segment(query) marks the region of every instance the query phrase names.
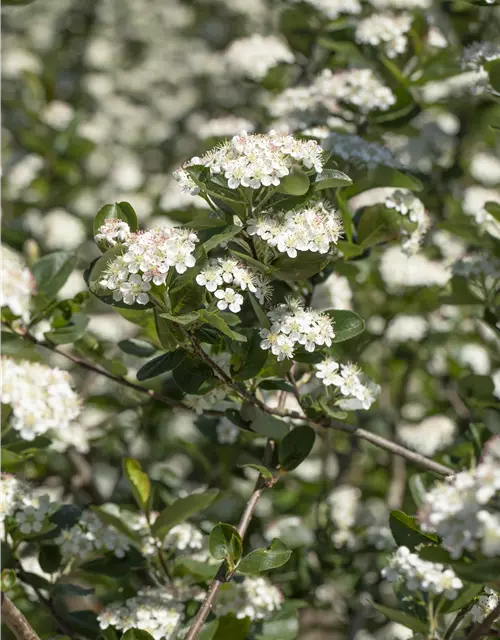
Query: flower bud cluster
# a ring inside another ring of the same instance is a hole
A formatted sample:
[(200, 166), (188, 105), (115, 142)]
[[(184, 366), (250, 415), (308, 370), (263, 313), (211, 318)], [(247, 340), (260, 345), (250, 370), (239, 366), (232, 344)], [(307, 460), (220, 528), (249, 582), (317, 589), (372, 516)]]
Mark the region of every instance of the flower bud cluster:
[(341, 236), (342, 230), (342, 223), (335, 211), (328, 210), (321, 201), (305, 208), (293, 210), (286, 212), (267, 212), (255, 218), (249, 218), (247, 231), (251, 236), (256, 235), (264, 240), (269, 246), (274, 247), (281, 253), (287, 253), (290, 258), (296, 258), (298, 251), (305, 251), (318, 252), (323, 254), (328, 253), (332, 245), (336, 244)]
[(69, 373), (57, 368), (51, 368), (42, 364), (24, 360), (16, 361), (8, 357), (2, 357), (2, 376), (0, 392), (1, 402), (12, 407), (12, 414), (9, 418), (14, 429), (18, 431), (23, 439), (30, 440), (51, 430), (56, 438), (57, 432), (69, 429), (71, 422), (77, 419), (81, 410), (79, 397), (72, 389), (72, 380)]
[(100, 628), (104, 630), (109, 627), (113, 627), (124, 632), (130, 629), (135, 628), (148, 632), (155, 640), (167, 640), (176, 637), (184, 617), (184, 604), (180, 602), (164, 587), (148, 587), (139, 591), (137, 595), (128, 599), (122, 604), (112, 604), (104, 608), (97, 617)]
[(271, 351), (277, 357), (278, 361), (293, 357), (295, 347), (300, 344), (309, 352), (315, 351), (317, 347), (330, 346), (335, 335), (331, 320), (327, 315), (311, 309), (305, 309), (302, 302), (296, 299), (288, 299), (285, 304), (280, 304), (267, 313), (271, 323), (271, 329), (263, 329), (259, 332), (262, 339), (260, 345), (262, 349)]
[(228, 69), (233, 74), (239, 76), (247, 76), (257, 81), (263, 80), (267, 74), (269, 70), (281, 63), (293, 63), (295, 59), (294, 55), (290, 50), (285, 43), (275, 36), (263, 36), (259, 34), (253, 34), (252, 36), (236, 40), (232, 42), (224, 54), (224, 59)]
[(423, 560), (416, 554), (411, 552), (407, 547), (402, 546), (391, 556), (388, 566), (382, 570), (382, 576), (391, 582), (401, 581), (409, 591), (420, 591), (437, 595), (441, 595), (450, 600), (454, 600), (464, 585), (451, 568), (446, 568), (441, 564)]
[(221, 257), (210, 260), (205, 267), (196, 277), (196, 281), (199, 285), (204, 287), (218, 299), (217, 306), (222, 311), (228, 309), (234, 313), (239, 313), (244, 300), (243, 296), (238, 291), (248, 291), (254, 294), (262, 304), (269, 296), (271, 291), (268, 279), (259, 273), (231, 257)]
[[(183, 273), (190, 267), (195, 266), (195, 259), (193, 255), (198, 239), (197, 235), (188, 229), (178, 228), (158, 228), (132, 233), (122, 241), (124, 252), (109, 263), (100, 280), (100, 286), (111, 291), (115, 301), (122, 301), (129, 306), (135, 303), (146, 305), (150, 299), (151, 284), (160, 285), (165, 283), (169, 269), (173, 266), (178, 273)], [(109, 245), (118, 241), (118, 234), (126, 237), (125, 223), (111, 223), (102, 226), (95, 237), (96, 241), (101, 240)]]
[(29, 320), (30, 311), (29, 309), (31, 296), (36, 293), (36, 287), (34, 279), (31, 273), (19, 255), (3, 244), (1, 250), (1, 281), (2, 285), (0, 291), (0, 307), (8, 307), (13, 314), (21, 318), (25, 321)]
[(403, 231), (408, 237), (402, 244), (402, 249), (405, 254), (411, 255), (417, 252), (430, 226), (430, 220), (428, 215), (422, 202), (410, 193), (397, 190), (390, 195), (385, 201), (385, 206), (390, 209), (393, 209), (402, 215), (407, 217), (411, 222), (416, 224), (416, 228), (411, 233)]
[(500, 555), (500, 513), (492, 509), (492, 502), (500, 497), (500, 453), (497, 439), (492, 439), (487, 443), (485, 456), (475, 469), (458, 473), (438, 484), (426, 494), (418, 515), (422, 530), (437, 533), (442, 539), (442, 543), (453, 558), (460, 558), (465, 551), (474, 551), (478, 549), (486, 556), (491, 557)]
[(222, 586), (219, 592), (214, 608), (217, 616), (232, 614), (239, 619), (248, 617), (251, 621), (265, 619), (281, 608), (283, 601), (283, 594), (264, 577), (246, 577), (240, 582), (233, 581)]
[(335, 404), (344, 410), (369, 409), (376, 399), (380, 390), (380, 387), (364, 376), (361, 368), (357, 365), (352, 363), (340, 364), (332, 358), (327, 358), (315, 366), (316, 372), (316, 377), (320, 379), (325, 387), (334, 386), (340, 395)]
[[(235, 189), (241, 186), (256, 189), (262, 187), (279, 186), (282, 178), (288, 175), (294, 165), (299, 164), (306, 169), (313, 169), (319, 173), (323, 166), (321, 147), (314, 140), (299, 140), (290, 135), (271, 131), (267, 134), (248, 134), (244, 132), (208, 152), (204, 156), (192, 158), (184, 167), (202, 165), (209, 168), (212, 175), (221, 175), (226, 179), (228, 188)], [(199, 188), (183, 168), (174, 172), (174, 176), (184, 189), (194, 194), (199, 193)]]
[(356, 27), (355, 38), (358, 43), (376, 46), (381, 44), (386, 54), (390, 58), (395, 58), (406, 51), (408, 43), (408, 39), (406, 35), (411, 30), (412, 16), (407, 13), (395, 14), (388, 12), (386, 13), (375, 13), (359, 22)]
[(97, 515), (90, 511), (84, 511), (79, 521), (69, 529), (63, 529), (55, 541), (59, 546), (63, 559), (67, 562), (73, 559), (77, 559), (81, 562), (87, 561), (95, 554), (100, 554), (112, 551), (116, 557), (123, 558), (130, 546), (128, 538), (114, 528), (103, 523)]

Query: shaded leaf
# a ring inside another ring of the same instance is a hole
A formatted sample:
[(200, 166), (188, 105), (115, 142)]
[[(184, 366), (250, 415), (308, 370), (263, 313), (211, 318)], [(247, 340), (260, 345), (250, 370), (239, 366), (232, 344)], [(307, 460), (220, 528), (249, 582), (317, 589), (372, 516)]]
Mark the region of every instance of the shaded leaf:
[(424, 622), (399, 610), (393, 609), (389, 607), (377, 604), (372, 602), (372, 606), (391, 620), (408, 628), (418, 633), (427, 633), (427, 624)]
[(75, 253), (64, 251), (58, 251), (49, 254), (41, 258), (32, 268), (32, 272), (36, 282), (38, 293), (52, 298), (63, 286), (76, 265), (77, 257)]
[(238, 573), (249, 575), (258, 574), (284, 565), (290, 558), (292, 551), (283, 543), (279, 539), (275, 538), (267, 549), (258, 549), (250, 553), (242, 559), (237, 568)]
[(160, 514), (152, 527), (153, 535), (159, 539), (162, 540), (169, 531), (175, 526), (183, 522), (195, 514), (207, 508), (212, 503), (219, 493), (218, 489), (210, 489), (202, 493), (193, 494), (177, 500), (171, 505), (165, 508)]
[(137, 373), (136, 376), (139, 381), (143, 381), (160, 375), (166, 372), (171, 371), (181, 364), (188, 355), (188, 352), (183, 349), (177, 349), (177, 350), (155, 357), (140, 368)]
[(280, 444), (279, 451), (279, 460), (281, 467), (285, 470), (289, 471), (294, 469), (302, 463), (309, 455), (314, 445), (315, 439), (315, 432), (311, 427), (305, 426), (298, 426), (291, 430), (283, 439)]

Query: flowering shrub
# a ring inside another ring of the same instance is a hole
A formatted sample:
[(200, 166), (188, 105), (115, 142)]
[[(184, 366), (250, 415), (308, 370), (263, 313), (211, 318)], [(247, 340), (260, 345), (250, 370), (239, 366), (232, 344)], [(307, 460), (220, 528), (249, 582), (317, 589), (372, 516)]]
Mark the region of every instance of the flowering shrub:
[(500, 14), (495, 0), (443, 3), (426, 0), (122, 0), (12, 0), (4, 2), (4, 138), (2, 280), (2, 473), (0, 490), (2, 630), (7, 640), (56, 638), (118, 640), (314, 640), (475, 640), (500, 636), (500, 105)]

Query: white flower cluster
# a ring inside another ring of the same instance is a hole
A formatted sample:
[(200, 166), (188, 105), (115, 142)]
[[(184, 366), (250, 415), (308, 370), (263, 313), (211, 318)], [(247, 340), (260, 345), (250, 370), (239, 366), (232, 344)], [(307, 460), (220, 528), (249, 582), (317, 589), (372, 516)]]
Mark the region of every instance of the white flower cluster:
[(406, 13), (394, 14), (389, 12), (387, 13), (375, 13), (359, 22), (356, 27), (355, 38), (358, 43), (374, 46), (382, 45), (384, 51), (389, 58), (394, 58), (405, 52), (408, 44), (408, 39), (406, 35), (411, 29), (412, 18), (411, 14)]
[(500, 454), (494, 439), (487, 443), (485, 454), (482, 460), (475, 469), (458, 473), (438, 484), (427, 493), (418, 515), (422, 530), (436, 532), (442, 539), (442, 543), (453, 558), (458, 558), (467, 550), (472, 551), (479, 549), (487, 557), (500, 555), (500, 513), (488, 511), (490, 500), (500, 497)]
[[(365, 114), (375, 110), (385, 111), (395, 104), (396, 99), (391, 89), (382, 83), (370, 68), (354, 69), (334, 73), (331, 69), (324, 69), (315, 81), (314, 87), (322, 103), (327, 106), (333, 100), (354, 106), (361, 112)], [(329, 109), (334, 113), (334, 109)]]
[(403, 230), (403, 234), (409, 236), (402, 244), (402, 251), (408, 255), (411, 255), (417, 252), (430, 225), (430, 220), (423, 203), (410, 192), (405, 192), (397, 190), (387, 197), (385, 201), (386, 208), (393, 209), (402, 215), (407, 216), (408, 220), (416, 225), (415, 229), (410, 233)]
[(496, 60), (500, 58), (500, 47), (497, 43), (486, 41), (479, 41), (465, 47), (462, 57), (461, 63), (464, 70), (472, 70), (484, 76), (484, 84), (488, 85), (489, 82), (488, 75), (485, 69), (484, 64), (493, 60)]
[(482, 623), (488, 615), (497, 607), (500, 602), (499, 594), (490, 587), (485, 587), (484, 594), (480, 595), (471, 608), (471, 616), (474, 623)]
[[(132, 513), (119, 510), (114, 504), (107, 507), (124, 522), (128, 526), (140, 536), (141, 540), (141, 550), (144, 555), (149, 556), (155, 555), (160, 547), (171, 553), (179, 554), (188, 551), (191, 557), (195, 556), (204, 550), (204, 543), (203, 534), (194, 526), (187, 522), (177, 525), (171, 529), (163, 539), (161, 543), (155, 538), (151, 534), (150, 526), (145, 515), (140, 513)], [(159, 514), (158, 512), (150, 512), (150, 523), (153, 524), (156, 520)]]
[[(200, 158), (195, 156), (185, 166), (203, 165), (209, 168), (212, 175), (222, 174), (227, 181), (227, 186), (231, 189), (236, 189), (241, 186), (256, 189), (261, 187), (279, 186), (281, 179), (289, 174), (293, 166), (299, 163), (306, 169), (313, 169), (319, 173), (323, 166), (321, 147), (314, 140), (299, 140), (288, 134), (280, 134), (273, 130), (266, 134), (248, 134), (244, 132), (208, 152)], [(199, 189), (184, 169), (179, 169), (173, 174), (184, 189), (193, 194), (199, 193)]]
[[(346, 14), (355, 15), (361, 13), (361, 3), (357, 0), (304, 0), (310, 5), (325, 15), (328, 19), (335, 20), (342, 14)], [(296, 2), (301, 0), (292, 0)]]
[(335, 335), (331, 320), (328, 316), (312, 309), (305, 309), (302, 302), (297, 299), (288, 299), (285, 304), (280, 304), (267, 313), (271, 323), (271, 329), (261, 328), (260, 335), (262, 339), (260, 345), (262, 349), (271, 351), (277, 357), (278, 361), (293, 357), (295, 345), (303, 345), (308, 352), (313, 352), (317, 347), (330, 346)]
[(361, 368), (357, 365), (352, 363), (340, 364), (332, 358), (327, 358), (315, 366), (316, 372), (316, 377), (320, 379), (325, 387), (334, 386), (340, 394), (340, 398), (336, 403), (340, 408), (346, 410), (369, 409), (376, 399), (380, 389), (373, 381), (364, 379)]
[(374, 168), (378, 166), (397, 167), (399, 166), (391, 151), (387, 148), (375, 142), (371, 142), (353, 134), (344, 134), (332, 133), (323, 140), (322, 144), (323, 148), (346, 161), (353, 163), (355, 165), (368, 168)]
[(73, 559), (77, 559), (81, 562), (87, 561), (95, 554), (99, 555), (108, 552), (113, 552), (116, 557), (123, 558), (130, 546), (128, 538), (114, 528), (103, 523), (97, 515), (90, 511), (84, 511), (78, 522), (70, 528), (62, 530), (60, 534), (55, 541), (59, 546), (63, 559), (67, 562)]
[(451, 279), (451, 269), (444, 263), (440, 261), (428, 259), (424, 254), (418, 254), (409, 256), (403, 252), (402, 248), (398, 246), (393, 246), (384, 251), (382, 255), (379, 267), (381, 276), (384, 282), (390, 291), (395, 291), (405, 287), (443, 286)]
[(454, 600), (464, 585), (451, 568), (446, 569), (443, 564), (423, 560), (416, 554), (411, 552), (407, 547), (402, 546), (391, 556), (388, 566), (382, 569), (382, 576), (391, 582), (402, 581), (409, 591), (420, 591), (437, 595), (441, 595), (450, 600)]
[(349, 281), (347, 277), (336, 273), (331, 273), (325, 281), (315, 286), (311, 303), (312, 308), (319, 310), (335, 309), (344, 310), (351, 310), (353, 294)]
[(27, 535), (39, 533), (49, 524), (48, 518), (57, 510), (60, 505), (51, 501), (48, 495), (37, 495), (30, 491), (29, 487), (12, 475), (2, 473), (0, 485), (0, 532), (3, 538), (3, 522), (7, 516), (12, 516), (16, 527), (22, 534)]
[(456, 431), (456, 424), (449, 417), (442, 415), (435, 415), (425, 419), (418, 424), (403, 423), (397, 426), (397, 434), (399, 439), (403, 444), (420, 453), (427, 456), (432, 456), (438, 451), (450, 446), (453, 443)]
[(361, 492), (358, 487), (347, 485), (341, 485), (331, 492), (326, 501), (330, 509), (330, 516), (335, 527), (335, 531), (332, 536), (332, 540), (335, 546), (339, 548), (345, 545), (352, 546), (355, 537), (352, 531), (356, 523), (360, 508)]
[(200, 139), (214, 138), (223, 138), (232, 137), (242, 131), (252, 132), (256, 126), (251, 122), (244, 118), (231, 115), (222, 117), (216, 118), (203, 122), (199, 123), (196, 129), (196, 133)]
[[(152, 229), (131, 234), (123, 243), (124, 253), (111, 261), (102, 275), (100, 286), (113, 292), (113, 299), (131, 305), (137, 302), (142, 305), (148, 304), (150, 298), (148, 292), (151, 288), (151, 282), (156, 285), (164, 285), (169, 269), (173, 266), (178, 273), (183, 273), (195, 264), (194, 252), (198, 239), (197, 235), (188, 229), (156, 227)], [(116, 226), (104, 224), (95, 237), (108, 244), (117, 241)], [(124, 229), (120, 224), (120, 233), (124, 235)]]
[(104, 608), (98, 615), (99, 627), (104, 630), (109, 627), (113, 627), (124, 632), (132, 628), (137, 628), (147, 632), (156, 640), (167, 640), (176, 637), (184, 617), (184, 605), (178, 601), (163, 587), (149, 587), (139, 591), (137, 595), (126, 600), (124, 604), (112, 604)]
[(252, 292), (262, 304), (269, 295), (271, 290), (268, 279), (252, 269), (233, 258), (225, 257), (210, 260), (205, 267), (196, 277), (196, 281), (199, 285), (204, 287), (218, 299), (217, 307), (223, 311), (228, 309), (234, 313), (240, 313), (244, 298), (237, 290)]
[(37, 436), (52, 430), (56, 438), (58, 432), (70, 429), (71, 422), (79, 416), (81, 409), (79, 396), (74, 392), (71, 385), (72, 381), (70, 374), (57, 368), (51, 368), (42, 364), (23, 360), (16, 361), (8, 357), (2, 357), (2, 375), (0, 395), (2, 403), (11, 406), (13, 415), (9, 418), (14, 429), (18, 431), (23, 439), (32, 440)]
[(36, 293), (36, 287), (34, 279), (30, 271), (20, 256), (5, 245), (1, 245), (1, 278), (0, 299), (0, 307), (8, 307), (13, 314), (21, 318), (26, 322), (29, 318), (30, 311), (29, 309), (31, 296)]
[(263, 36), (259, 34), (253, 34), (252, 36), (236, 40), (231, 43), (224, 55), (224, 59), (229, 70), (232, 74), (240, 76), (247, 76), (257, 81), (263, 80), (267, 74), (269, 70), (281, 63), (292, 64), (295, 59), (294, 55), (285, 43), (275, 36)]
[(1, 473), (0, 492), (0, 522), (3, 522), (7, 516), (12, 516), (18, 508), (19, 508), (24, 504), (27, 497), (28, 490), (24, 483), (19, 480), (13, 475), (5, 473)]
[(396, 345), (402, 343), (406, 343), (410, 340), (413, 341), (419, 341), (423, 339), (427, 333), (429, 328), (427, 320), (420, 315), (408, 314), (400, 314), (393, 318), (389, 324), (385, 333), (385, 337), (388, 343), (392, 345)]
[(240, 582), (233, 581), (222, 586), (217, 597), (214, 609), (217, 616), (232, 614), (239, 619), (247, 617), (253, 620), (263, 620), (282, 607), (283, 599), (282, 593), (264, 577), (246, 577)]
[(124, 221), (117, 218), (108, 218), (103, 225), (99, 228), (98, 232), (94, 237), (95, 242), (103, 247), (108, 248), (115, 246), (117, 244), (123, 244), (129, 242), (131, 238), (131, 233), (129, 225)]
[(332, 245), (336, 244), (342, 235), (342, 223), (340, 218), (334, 210), (329, 210), (321, 201), (305, 208), (282, 212), (267, 212), (256, 218), (249, 218), (247, 231), (251, 236), (256, 235), (264, 240), (269, 246), (274, 247), (281, 253), (287, 253), (290, 258), (297, 258), (297, 251), (305, 251), (318, 252), (324, 254), (329, 252)]
[(500, 205), (500, 191), (496, 189), (488, 189), (481, 186), (475, 185), (467, 188), (464, 193), (463, 208), (465, 214), (473, 217), (478, 225), (485, 231), (496, 238), (500, 238), (500, 223), (486, 210), (485, 206), (487, 202), (494, 202)]

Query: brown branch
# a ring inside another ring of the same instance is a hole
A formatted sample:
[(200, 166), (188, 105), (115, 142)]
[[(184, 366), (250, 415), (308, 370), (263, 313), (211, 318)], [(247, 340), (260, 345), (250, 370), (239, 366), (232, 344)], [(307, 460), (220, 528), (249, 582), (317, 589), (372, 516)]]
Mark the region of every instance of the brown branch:
[(483, 622), (475, 626), (469, 634), (465, 640), (479, 640), (484, 637), (487, 636), (490, 629), (493, 624), (500, 616), (500, 604), (498, 604), (492, 612), (487, 616)]
[(17, 640), (41, 640), (26, 618), (13, 603), (5, 593), (1, 593), (1, 608), (2, 624), (5, 624), (14, 635)]
[[(198, 636), (213, 606), (215, 599), (220, 588), (224, 583), (230, 581), (232, 574), (227, 575), (227, 569), (225, 563), (221, 563), (216, 575), (207, 592), (204, 600), (192, 624), (183, 640), (195, 640)], [(277, 478), (269, 482), (259, 475), (251, 496), (242, 515), (237, 529), (242, 539), (245, 537), (252, 517), (259, 499), (266, 487), (272, 486), (276, 483)], [(271, 463), (274, 446), (274, 441), (268, 440), (264, 454), (263, 463), (266, 467)]]

